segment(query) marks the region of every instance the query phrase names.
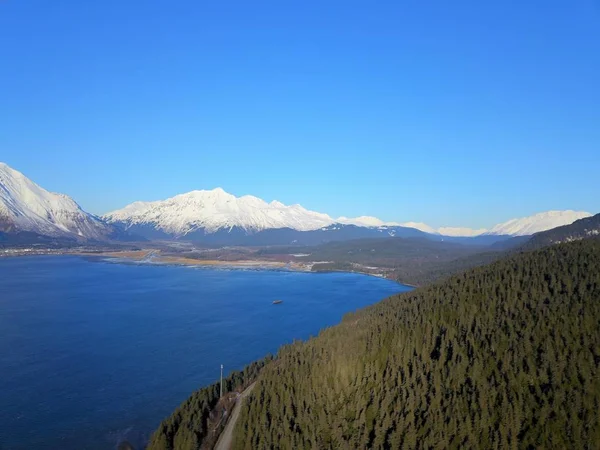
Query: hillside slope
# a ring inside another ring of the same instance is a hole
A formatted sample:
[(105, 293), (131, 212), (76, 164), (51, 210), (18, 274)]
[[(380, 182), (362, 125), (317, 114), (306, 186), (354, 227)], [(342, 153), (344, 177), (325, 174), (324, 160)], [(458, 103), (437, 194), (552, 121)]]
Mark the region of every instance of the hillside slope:
[(251, 396), (245, 402), (236, 432), (234, 449), (444, 448), (595, 448), (600, 440), (600, 378), (598, 374), (600, 359), (600, 241), (594, 239), (562, 244), (508, 258), (418, 290), (391, 298), (344, 318), (342, 323), (321, 333), (317, 338), (281, 348), (277, 363), (265, 366)]
[(214, 383), (195, 392), (174, 411), (172, 415), (164, 419), (151, 437), (145, 450), (187, 450), (208, 449), (213, 447), (226, 423), (226, 411), (232, 408), (236, 398), (235, 393), (241, 392), (253, 382), (265, 365), (273, 361), (270, 355), (262, 360), (251, 363), (241, 371), (235, 371), (223, 379), (223, 399), (220, 399), (220, 383)]

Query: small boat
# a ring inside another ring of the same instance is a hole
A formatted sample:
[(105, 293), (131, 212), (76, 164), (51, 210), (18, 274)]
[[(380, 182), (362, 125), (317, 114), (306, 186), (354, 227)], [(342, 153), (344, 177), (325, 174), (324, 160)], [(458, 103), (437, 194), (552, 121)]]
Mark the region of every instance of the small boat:
[(280, 304), (284, 301), (282, 300), (275, 300), (271, 303), (276, 304)]

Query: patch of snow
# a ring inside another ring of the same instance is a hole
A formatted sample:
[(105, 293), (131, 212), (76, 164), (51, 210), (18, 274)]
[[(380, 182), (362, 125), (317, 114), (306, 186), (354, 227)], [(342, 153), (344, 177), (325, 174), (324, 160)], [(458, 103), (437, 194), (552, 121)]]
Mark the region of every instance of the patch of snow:
[(463, 227), (441, 227), (436, 231), (441, 235), (453, 237), (471, 237), (478, 236), (485, 233), (487, 230), (483, 228), (479, 229), (474, 229)]
[(399, 225), (403, 227), (413, 228), (427, 233), (434, 234), (438, 234), (438, 231), (436, 230), (432, 227), (424, 223), (420, 222), (406, 222), (404, 223), (400, 223)]

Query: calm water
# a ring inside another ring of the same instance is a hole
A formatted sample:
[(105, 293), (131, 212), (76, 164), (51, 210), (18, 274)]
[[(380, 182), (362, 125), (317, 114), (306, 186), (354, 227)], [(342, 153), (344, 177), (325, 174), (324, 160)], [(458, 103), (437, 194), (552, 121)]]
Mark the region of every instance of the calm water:
[[(315, 274), (268, 271), (235, 271), (166, 266), (126, 265), (87, 261), (81, 257), (39, 257), (0, 258), (0, 449), (112, 449), (123, 436), (140, 446), (157, 424), (194, 390), (217, 380), (221, 362), (227, 372), (276, 351), (281, 344), (315, 335), (322, 327), (338, 323), (343, 314), (410, 288), (386, 280), (355, 274)], [(273, 299), (284, 299), (283, 305), (271, 305)]]

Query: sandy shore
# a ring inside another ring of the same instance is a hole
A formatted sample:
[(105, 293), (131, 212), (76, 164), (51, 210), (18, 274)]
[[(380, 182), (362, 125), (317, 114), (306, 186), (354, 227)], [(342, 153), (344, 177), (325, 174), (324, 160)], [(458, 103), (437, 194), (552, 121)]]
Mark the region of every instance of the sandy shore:
[(282, 262), (255, 260), (240, 260), (234, 261), (212, 260), (202, 260), (184, 257), (164, 256), (157, 256), (152, 259), (153, 262), (167, 264), (213, 266), (242, 267), (260, 267), (281, 268), (288, 267), (288, 265)]
[(136, 260), (141, 260), (147, 257), (156, 250), (139, 250), (137, 251), (115, 251), (111, 252), (91, 253), (81, 253), (87, 256), (94, 256), (109, 257), (129, 259)]
[[(115, 261), (125, 262), (140, 262), (156, 264), (193, 266), (200, 267), (217, 267), (233, 269), (262, 269), (266, 270), (275, 269), (282, 269), (301, 272), (313, 272), (312, 267), (313, 263), (287, 262), (278, 261), (249, 259), (245, 260), (234, 260), (198, 259), (181, 256), (166, 255), (162, 255), (160, 250), (152, 249), (146, 249), (135, 251), (116, 251), (96, 253), (80, 253), (81, 255), (106, 258), (114, 258)], [(390, 277), (390, 273), (376, 273), (365, 271), (360, 267), (355, 267), (355, 270), (349, 271), (341, 271), (339, 272), (355, 273), (398, 281)], [(335, 269), (330, 272), (337, 272)]]
[(93, 253), (81, 253), (86, 256), (102, 257), (134, 262), (139, 262), (144, 261), (156, 264), (175, 265), (204, 266), (210, 267), (214, 266), (218, 267), (239, 268), (255, 268), (278, 269), (286, 268), (291, 270), (306, 271), (307, 269), (304, 265), (292, 263), (290, 264), (278, 261), (256, 260), (236, 260), (232, 261), (222, 260), (218, 260), (198, 259), (178, 256), (162, 255), (159, 250), (147, 249), (149, 250)]

